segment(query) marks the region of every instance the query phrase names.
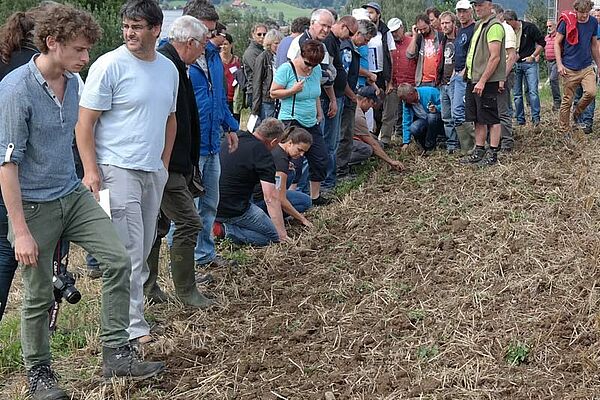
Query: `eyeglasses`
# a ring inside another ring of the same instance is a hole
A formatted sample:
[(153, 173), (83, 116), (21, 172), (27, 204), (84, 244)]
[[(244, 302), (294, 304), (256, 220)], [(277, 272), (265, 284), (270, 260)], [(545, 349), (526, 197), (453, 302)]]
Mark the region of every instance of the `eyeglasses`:
[(262, 37), (266, 35), (266, 32), (259, 32), (255, 33), (257, 35), (255, 36)]
[(130, 29), (134, 31), (135, 32), (140, 32), (144, 29), (150, 26), (148, 25), (136, 24), (130, 25), (126, 24), (122, 24), (122, 29), (123, 31), (127, 31)]
[(313, 64), (304, 59), (303, 60), (303, 61), (306, 67), (310, 68), (314, 68), (319, 64)]
[(204, 40), (197, 38), (192, 36), (191, 38), (190, 36), (190, 39), (195, 41), (199, 43), (200, 44), (201, 44), (205, 41)]
[(357, 33), (355, 32), (354, 32), (347, 26), (349, 25), (345, 25), (345, 26), (349, 33), (349, 36), (352, 37)]

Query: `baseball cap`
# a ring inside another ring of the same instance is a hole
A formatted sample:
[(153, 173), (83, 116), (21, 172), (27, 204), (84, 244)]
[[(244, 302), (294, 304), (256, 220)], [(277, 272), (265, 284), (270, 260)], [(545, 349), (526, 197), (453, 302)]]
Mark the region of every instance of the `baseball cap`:
[(492, 2), (492, 0), (470, 0), (470, 3), (473, 4), (479, 5), (480, 4), (485, 3), (483, 2), (488, 1)]
[(387, 25), (391, 32), (393, 32), (397, 30), (401, 27), (403, 26), (403, 22), (398, 18), (392, 18), (388, 21)]
[(455, 8), (456, 10), (463, 9), (467, 10), (468, 9), (473, 9), (469, 0), (459, 0), (456, 5)]
[(353, 17), (357, 20), (370, 20), (369, 15), (367, 10), (363, 8), (358, 8), (360, 9), (353, 9), (352, 12), (352, 17)]
[(357, 94), (358, 96), (363, 97), (376, 102), (379, 101), (379, 97), (377, 96), (376, 91), (373, 87), (369, 86), (365, 86), (358, 89)]
[(378, 3), (374, 2), (370, 2), (362, 5), (362, 8), (366, 8), (368, 7), (372, 8), (376, 10), (378, 14), (382, 14), (381, 7)]

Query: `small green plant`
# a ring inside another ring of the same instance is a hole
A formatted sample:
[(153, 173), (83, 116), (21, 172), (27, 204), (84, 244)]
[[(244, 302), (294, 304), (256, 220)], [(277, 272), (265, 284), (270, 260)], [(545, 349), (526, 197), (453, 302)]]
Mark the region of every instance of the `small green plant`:
[(10, 373), (18, 371), (22, 366), (21, 347), (21, 343), (19, 339), (20, 319), (18, 315), (12, 315), (8, 316), (5, 316), (0, 324), (0, 374)]
[(523, 363), (526, 363), (530, 352), (529, 346), (524, 343), (518, 342), (516, 343), (512, 343), (510, 344), (506, 353), (506, 360), (509, 364), (514, 365), (519, 365)]
[(372, 283), (367, 281), (359, 281), (355, 286), (355, 290), (360, 294), (369, 294), (375, 291), (375, 289)]
[(407, 177), (409, 181), (416, 185), (414, 186), (420, 187), (429, 182), (435, 179), (435, 174), (431, 172), (415, 172)]
[(412, 323), (416, 323), (423, 320), (425, 318), (426, 314), (424, 310), (420, 309), (412, 309), (414, 310), (409, 310), (408, 315), (407, 313), (408, 318)]
[(439, 350), (437, 346), (435, 345), (431, 345), (433, 346), (420, 346), (417, 351), (417, 357), (421, 360), (426, 361), (431, 359), (435, 357), (439, 354)]

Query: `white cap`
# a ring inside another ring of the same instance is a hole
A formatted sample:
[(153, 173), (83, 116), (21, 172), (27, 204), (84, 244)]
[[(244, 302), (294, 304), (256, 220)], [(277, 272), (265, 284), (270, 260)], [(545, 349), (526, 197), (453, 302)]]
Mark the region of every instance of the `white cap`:
[(390, 31), (393, 32), (397, 30), (401, 27), (403, 26), (403, 25), (402, 21), (398, 18), (392, 18), (388, 21), (387, 25)]
[(364, 8), (361, 8), (357, 9), (353, 9), (352, 12), (352, 17), (353, 17), (358, 20), (370, 20), (369, 14), (367, 10)]
[(468, 10), (466, 9), (472, 9), (472, 6), (469, 0), (459, 0), (456, 5), (455, 10), (462, 9)]

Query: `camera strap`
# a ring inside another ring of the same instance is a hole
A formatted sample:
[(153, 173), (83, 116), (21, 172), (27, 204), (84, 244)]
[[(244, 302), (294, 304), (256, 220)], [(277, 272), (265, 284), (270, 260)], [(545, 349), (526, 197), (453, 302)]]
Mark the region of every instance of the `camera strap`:
[[(52, 305), (48, 311), (49, 315), (49, 332), (51, 336), (56, 330), (58, 316), (60, 309), (60, 305), (62, 301), (62, 296), (60, 292), (54, 289), (54, 301)], [(58, 276), (62, 274), (60, 273), (66, 272), (68, 261), (68, 256), (65, 256), (64, 265), (61, 258), (61, 254), (63, 253), (62, 244), (62, 240), (59, 240), (53, 254), (52, 265), (53, 272), (53, 276)]]

